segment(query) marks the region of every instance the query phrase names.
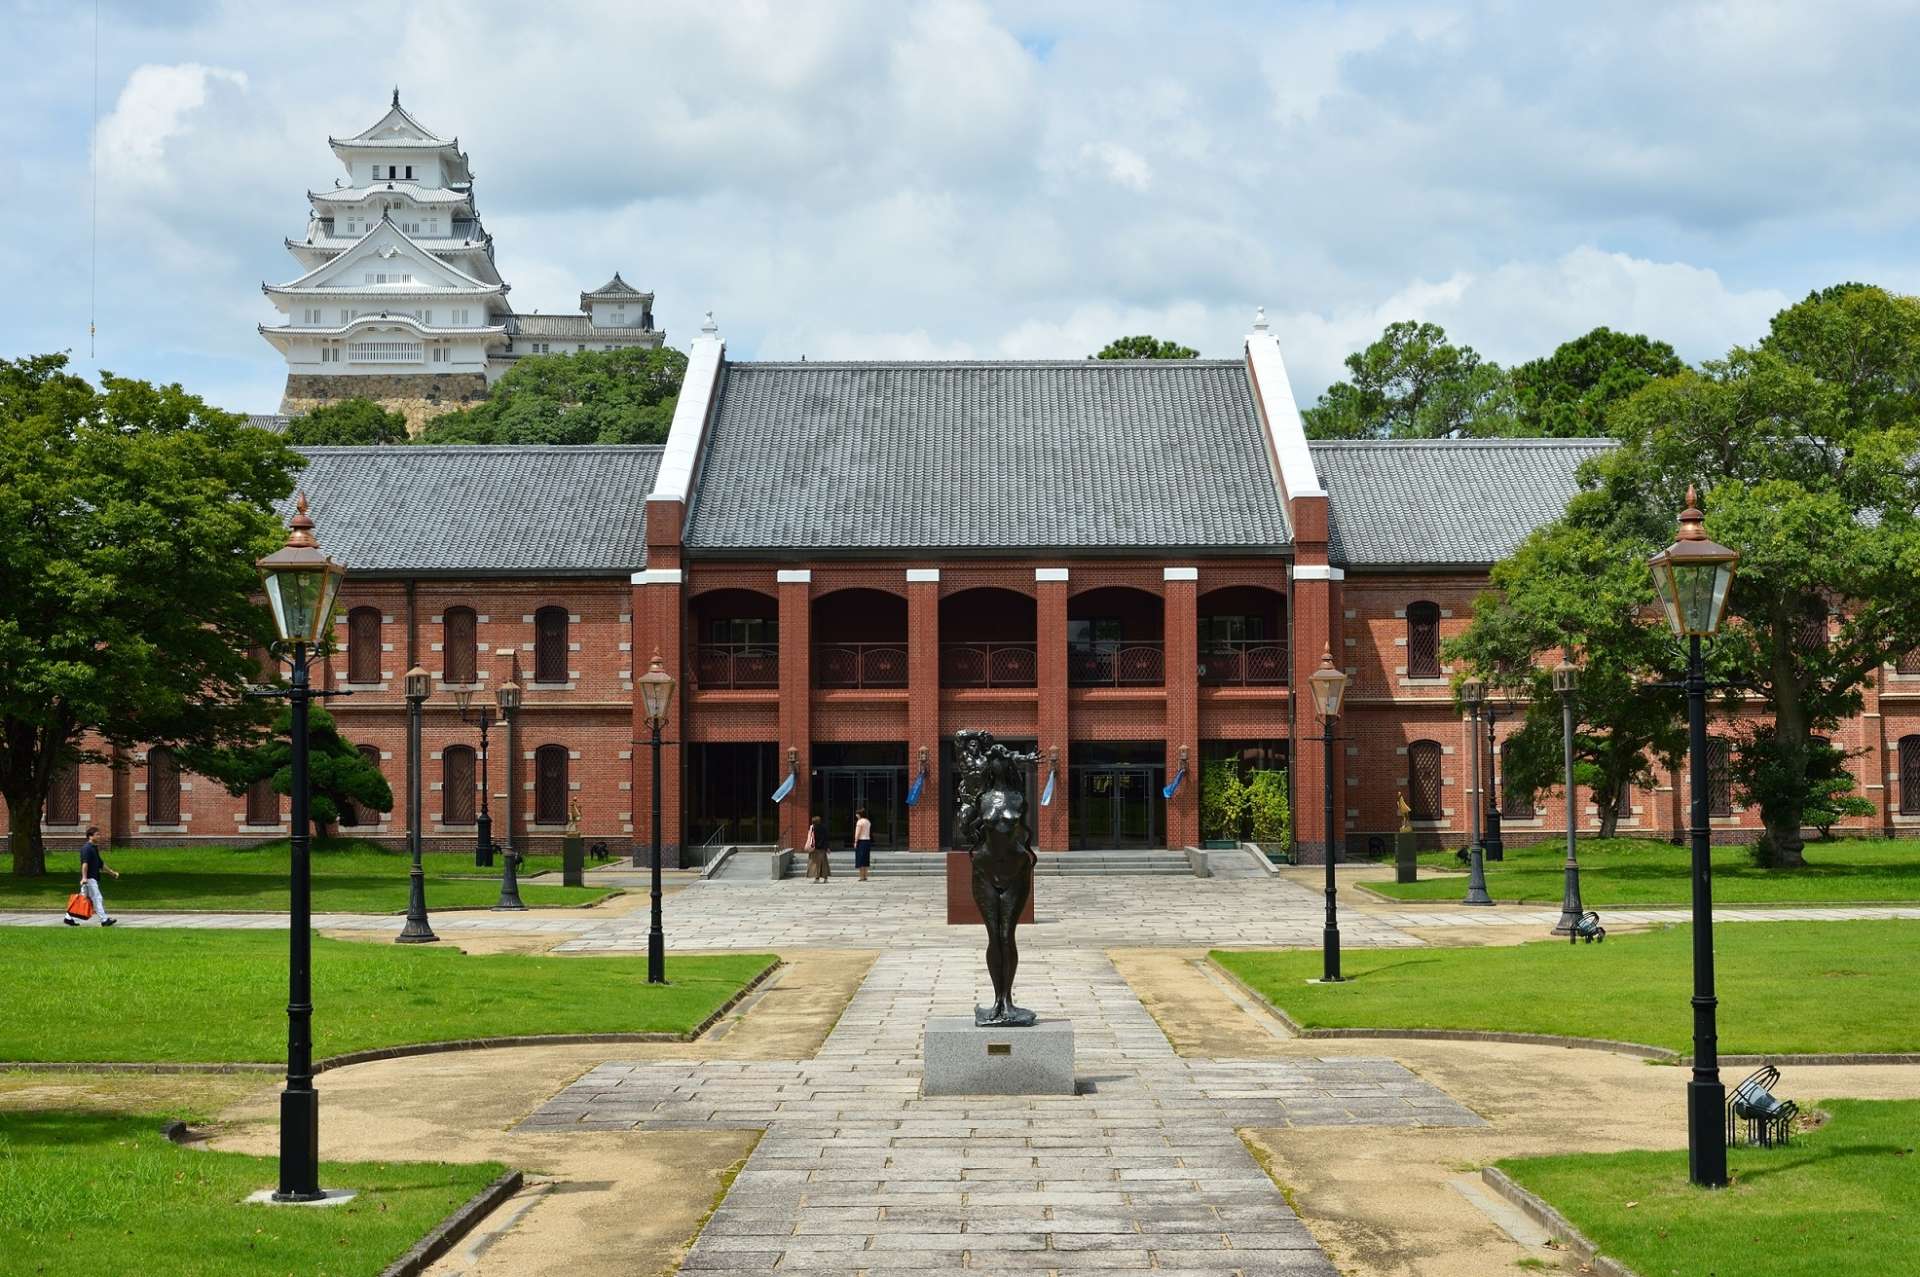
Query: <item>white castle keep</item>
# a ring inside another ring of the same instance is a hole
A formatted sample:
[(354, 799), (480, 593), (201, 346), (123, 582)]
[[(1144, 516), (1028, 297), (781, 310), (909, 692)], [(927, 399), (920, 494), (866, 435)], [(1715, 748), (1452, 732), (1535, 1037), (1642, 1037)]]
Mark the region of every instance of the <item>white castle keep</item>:
[(288, 377), (280, 411), (293, 415), (330, 401), (353, 397), (373, 398), (405, 413), (412, 424), (486, 396), (488, 386), (524, 355), (661, 346), (665, 333), (654, 326), (652, 293), (628, 285), (617, 272), (605, 285), (579, 296), (580, 313), (516, 314), (474, 200), (472, 171), (457, 139), (436, 136), (401, 106), (397, 88), (387, 113), (353, 137), (328, 139), (348, 176), (329, 190), (308, 192), (311, 212), (304, 239), (284, 241), (304, 273), (285, 284), (261, 286), (284, 321), (258, 330), (286, 359)]

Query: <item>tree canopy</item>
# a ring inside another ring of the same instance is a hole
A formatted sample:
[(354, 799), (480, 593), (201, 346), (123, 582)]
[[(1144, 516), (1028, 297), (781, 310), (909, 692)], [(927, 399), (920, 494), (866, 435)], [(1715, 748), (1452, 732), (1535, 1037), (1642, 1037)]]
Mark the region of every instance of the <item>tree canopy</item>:
[[(308, 770), (311, 821), (322, 828), (351, 821), (355, 808), (381, 813), (392, 810), (393, 794), (379, 767), (339, 734), (336, 718), (317, 703), (309, 707), (308, 737), (309, 747)], [(273, 725), (271, 735), (253, 747), (229, 751), (210, 761), (209, 770), (216, 772), (232, 793), (239, 794), (257, 780), (269, 780), (277, 794), (292, 794), (292, 709), (283, 707)]]
[(1109, 360), (1154, 359), (1192, 359), (1198, 357), (1198, 350), (1170, 340), (1159, 339), (1149, 335), (1136, 335), (1116, 338), (1096, 354), (1095, 358)]
[(493, 387), (487, 400), (429, 420), (417, 441), (425, 443), (518, 444), (641, 444), (665, 441), (688, 360), (681, 351), (660, 347), (528, 356), (518, 361)]
[(1654, 379), (1681, 374), (1687, 366), (1667, 343), (1643, 335), (1617, 332), (1602, 326), (1559, 346), (1549, 355), (1518, 365), (1511, 372), (1515, 410), (1515, 432), (1522, 435), (1567, 438), (1596, 437), (1606, 435), (1608, 409)]
[(1440, 325), (1402, 320), (1388, 325), (1380, 339), (1344, 360), (1350, 378), (1327, 387), (1315, 405), (1302, 413), (1307, 435), (1315, 439), (1440, 438), (1514, 434), (1514, 407), (1506, 373), (1496, 364), (1485, 360), (1470, 347), (1453, 345)]
[(271, 503), (289, 493), (301, 461), (284, 440), (173, 386), (102, 375), (99, 388), (66, 370), (67, 356), (54, 354), (0, 362), (0, 792), (7, 804), (14, 873), (30, 877), (46, 869), (39, 825), (46, 796), (59, 769), (114, 747), (145, 743), (190, 749), (234, 744), (256, 735), (270, 710), (242, 694), (259, 671), (248, 654), (269, 640), (271, 620), (255, 599), (259, 586), (252, 562), (285, 539)]
[(409, 436), (405, 417), (365, 398), (349, 398), (320, 406), (290, 421), (285, 434), (288, 442), (297, 446), (405, 444)]

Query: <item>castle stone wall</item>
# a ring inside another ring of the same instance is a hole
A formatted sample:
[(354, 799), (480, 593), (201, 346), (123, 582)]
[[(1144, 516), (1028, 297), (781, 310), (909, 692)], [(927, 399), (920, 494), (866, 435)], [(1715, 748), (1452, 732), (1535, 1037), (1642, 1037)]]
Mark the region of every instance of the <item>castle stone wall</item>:
[(368, 398), (405, 417), (410, 433), (418, 433), (430, 419), (486, 399), (489, 387), (484, 373), (476, 372), (372, 375), (289, 374), (279, 411), (294, 417), (325, 404), (351, 398)]

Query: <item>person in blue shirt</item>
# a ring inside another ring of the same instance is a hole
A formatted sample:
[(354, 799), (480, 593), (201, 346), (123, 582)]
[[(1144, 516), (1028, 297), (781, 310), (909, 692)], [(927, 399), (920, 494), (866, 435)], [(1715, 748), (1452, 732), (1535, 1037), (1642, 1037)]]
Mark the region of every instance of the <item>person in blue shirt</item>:
[[(103, 927), (114, 926), (116, 921), (108, 914), (99, 886), (99, 875), (104, 872), (118, 878), (118, 872), (105, 865), (95, 840), (99, 830), (97, 826), (88, 826), (80, 854), (80, 890), (93, 905), (94, 913)], [(64, 919), (65, 925), (78, 926), (80, 921), (69, 914)]]

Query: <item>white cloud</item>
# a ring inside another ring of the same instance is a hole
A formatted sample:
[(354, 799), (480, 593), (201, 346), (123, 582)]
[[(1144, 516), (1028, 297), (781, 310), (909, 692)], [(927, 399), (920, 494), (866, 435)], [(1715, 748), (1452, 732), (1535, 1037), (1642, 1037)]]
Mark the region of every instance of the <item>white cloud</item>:
[(145, 65), (135, 68), (120, 91), (113, 111), (101, 120), (96, 136), (96, 157), (103, 172), (123, 181), (161, 181), (170, 174), (166, 154), (168, 143), (190, 128), (190, 117), (206, 104), (210, 87), (222, 85), (245, 91), (249, 79), (239, 70), (187, 63), (176, 65)]
[(1152, 185), (1152, 170), (1147, 161), (1137, 152), (1116, 142), (1083, 143), (1079, 153), (1084, 163), (1116, 185), (1144, 193)]

